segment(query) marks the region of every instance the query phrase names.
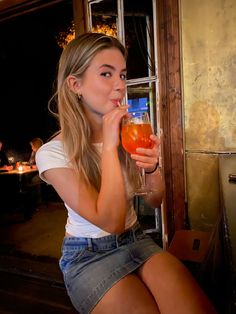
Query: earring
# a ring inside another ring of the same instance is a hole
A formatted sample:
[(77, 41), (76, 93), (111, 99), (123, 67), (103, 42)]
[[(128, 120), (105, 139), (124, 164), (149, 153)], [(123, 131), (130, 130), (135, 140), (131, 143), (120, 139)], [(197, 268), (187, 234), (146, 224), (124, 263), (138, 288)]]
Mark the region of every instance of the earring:
[(78, 99), (81, 100), (82, 96), (82, 94), (78, 94)]

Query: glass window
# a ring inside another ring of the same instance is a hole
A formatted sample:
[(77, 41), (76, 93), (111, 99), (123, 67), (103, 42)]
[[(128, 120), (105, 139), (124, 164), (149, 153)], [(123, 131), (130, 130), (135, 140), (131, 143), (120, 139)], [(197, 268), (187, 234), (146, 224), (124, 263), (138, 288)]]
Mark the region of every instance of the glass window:
[(154, 51), (153, 21), (153, 17), (152, 0), (130, 0), (128, 1), (124, 1), (124, 24), (125, 44), (128, 50), (128, 58), (127, 62), (128, 66), (128, 79), (132, 79), (136, 78), (147, 77), (155, 74)]
[(94, 0), (96, 1), (91, 1), (89, 2), (90, 12), (90, 26), (92, 31), (95, 32), (99, 32), (116, 37), (118, 36), (118, 24), (117, 26), (118, 19), (117, 4), (117, 0), (106, 0), (98, 1)]
[(127, 87), (127, 94), (128, 104), (130, 105), (129, 112), (140, 111), (148, 111), (154, 133), (158, 132), (157, 131), (156, 108), (157, 108), (156, 103), (155, 88), (155, 84), (154, 82), (152, 83), (143, 83), (136, 85), (132, 85)]
[(91, 30), (95, 32), (100, 32), (117, 37), (124, 43), (128, 52), (127, 69), (127, 80), (131, 79), (145, 77), (149, 77), (155, 75), (154, 48), (153, 17), (153, 0), (127, 0), (92, 0), (94, 1), (89, 1), (90, 25)]

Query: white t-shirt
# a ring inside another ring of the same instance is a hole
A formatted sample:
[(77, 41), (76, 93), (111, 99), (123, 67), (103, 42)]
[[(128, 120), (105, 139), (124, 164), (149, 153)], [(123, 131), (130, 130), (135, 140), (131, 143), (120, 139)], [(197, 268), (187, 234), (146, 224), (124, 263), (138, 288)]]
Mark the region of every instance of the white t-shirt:
[[(63, 143), (59, 140), (53, 140), (40, 147), (36, 154), (36, 163), (39, 171), (39, 175), (41, 179), (48, 183), (44, 176), (44, 171), (54, 168), (69, 168), (70, 164), (63, 148)], [(65, 228), (67, 233), (73, 236), (78, 237), (84, 237), (97, 238), (109, 235), (107, 232), (94, 225), (87, 220), (82, 217), (65, 203), (64, 203), (66, 208), (68, 212), (67, 222)], [(132, 190), (128, 182), (125, 172), (124, 172), (125, 183), (127, 191), (129, 205), (126, 217), (126, 229), (130, 228), (134, 224), (137, 219), (136, 213), (133, 206)], [(98, 144), (94, 144), (101, 153), (102, 147), (102, 143)]]

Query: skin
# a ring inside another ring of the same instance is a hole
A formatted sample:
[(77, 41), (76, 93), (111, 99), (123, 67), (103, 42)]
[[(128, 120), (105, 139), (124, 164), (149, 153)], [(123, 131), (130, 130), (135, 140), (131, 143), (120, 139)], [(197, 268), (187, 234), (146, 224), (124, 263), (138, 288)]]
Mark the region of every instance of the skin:
[[(83, 217), (101, 228), (111, 233), (119, 233), (125, 230), (125, 217), (127, 209), (126, 193), (117, 149), (119, 144), (119, 131), (122, 118), (126, 116), (128, 106), (119, 107), (119, 103), (124, 98), (125, 90), (126, 63), (121, 53), (117, 48), (102, 50), (93, 59), (83, 78), (79, 79), (69, 75), (67, 82), (71, 90), (75, 93), (82, 96), (85, 111), (92, 129), (92, 142), (96, 143), (103, 142), (103, 146), (101, 158), (102, 177), (101, 188), (99, 193), (92, 187), (87, 185), (82, 179), (77, 179), (72, 169), (64, 168), (51, 169), (44, 172), (45, 177), (54, 187), (60, 196), (66, 203)], [(192, 314), (203, 313), (215, 313), (207, 298), (184, 266), (173, 256), (167, 252), (162, 252), (151, 257), (138, 271), (127, 276), (114, 285), (97, 304), (92, 313), (97, 314), (113, 313), (117, 314), (130, 313), (135, 314), (170, 313)], [(151, 138), (155, 144), (152, 149), (137, 149), (137, 153), (131, 156), (136, 162), (139, 167), (143, 167), (149, 171), (153, 170), (159, 158), (159, 150), (160, 140), (153, 134)], [(146, 200), (155, 208), (161, 204), (164, 190), (160, 172), (158, 170), (147, 176), (147, 184), (151, 187), (159, 187), (158, 191)], [(60, 133), (54, 140), (61, 139)], [(137, 154), (142, 152), (142, 156)]]

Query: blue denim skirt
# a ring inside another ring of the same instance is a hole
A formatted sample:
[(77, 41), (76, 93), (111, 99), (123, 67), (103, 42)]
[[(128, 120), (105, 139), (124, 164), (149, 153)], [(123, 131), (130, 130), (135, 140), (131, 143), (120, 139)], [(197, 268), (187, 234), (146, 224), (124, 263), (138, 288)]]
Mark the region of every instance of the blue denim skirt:
[(132, 228), (125, 232), (117, 235), (111, 235), (99, 238), (91, 238), (65, 237), (62, 244), (62, 255), (59, 262), (60, 268), (63, 274), (65, 285), (69, 296), (73, 305), (80, 314), (89, 314), (98, 302), (111, 287), (121, 279), (138, 268), (149, 258), (156, 253), (162, 251), (162, 248), (157, 245), (150, 236), (145, 234), (137, 222)]

